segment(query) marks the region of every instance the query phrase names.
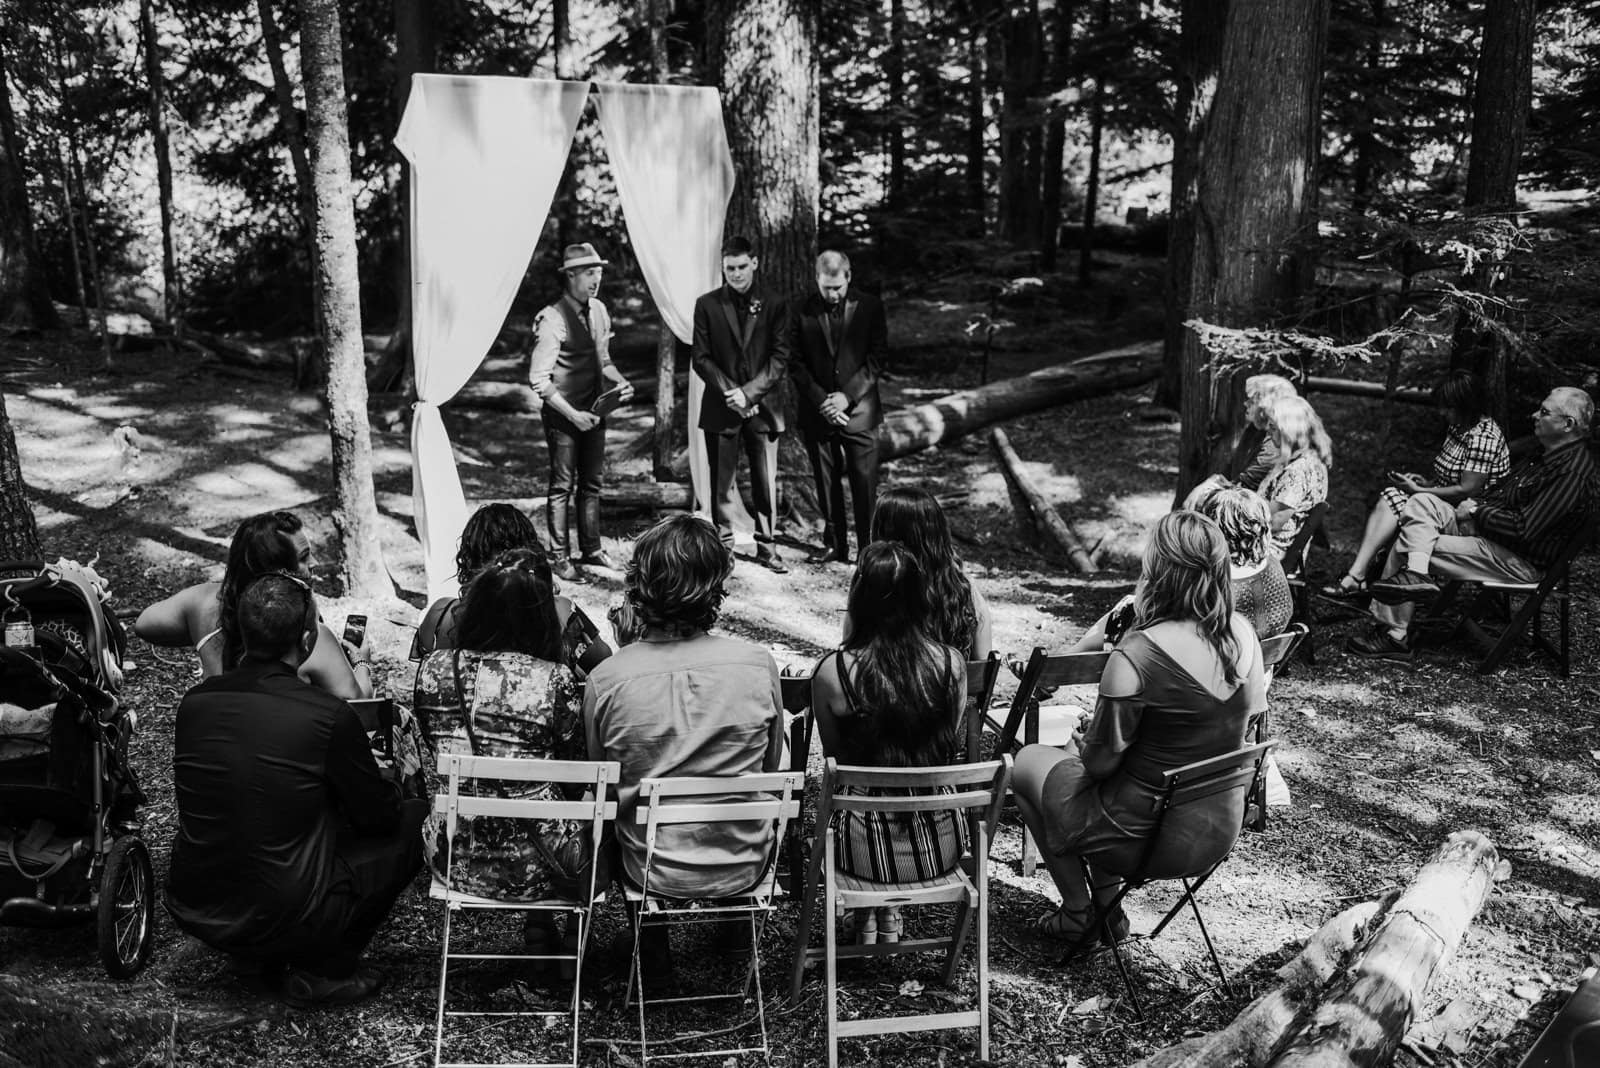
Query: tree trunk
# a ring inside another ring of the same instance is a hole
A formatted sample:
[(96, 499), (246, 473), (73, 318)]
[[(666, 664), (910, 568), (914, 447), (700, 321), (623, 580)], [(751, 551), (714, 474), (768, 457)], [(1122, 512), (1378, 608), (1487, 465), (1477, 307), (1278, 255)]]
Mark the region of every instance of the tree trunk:
[(1535, 0), (1488, 0), (1485, 6), (1482, 39), (1474, 86), (1472, 135), (1465, 195), (1465, 207), (1501, 212), (1515, 208), (1518, 172), (1531, 102)]
[[(397, 242), (400, 252), (395, 266), (396, 320), (390, 343), (369, 376), (369, 385), (375, 383), (385, 388), (410, 380), (408, 371), (411, 364), (412, 218), (410, 166), (402, 161), (399, 170), (400, 225)], [(396, 75), (393, 94), (396, 128), (403, 117), (410, 93), (413, 74), (435, 71), (437, 64), (437, 43), (433, 0), (395, 0), (394, 9)]]
[[(1065, 116), (1058, 116), (1049, 122), (1045, 134), (1042, 169), (1040, 269), (1044, 272), (1056, 271), (1060, 232), (1065, 140)], [(1055, 10), (1055, 30), (1052, 54), (1050, 88), (1057, 92), (1065, 90), (1070, 77), (1069, 62), (1076, 5), (1074, 0), (1057, 0)]]
[(26, 184), (26, 174), (20, 140), (12, 108), (4, 54), (5, 41), (0, 35), (0, 322), (53, 329), (61, 325), (52, 303), (35, 237)]
[[(1320, 91), (1330, 0), (1232, 0), (1226, 25), (1216, 95), (1200, 146), (1195, 195), (1190, 314), (1215, 324), (1237, 327), (1266, 325), (1288, 307), (1302, 284), (1306, 260), (1296, 246), (1314, 223)], [(1193, 331), (1185, 331), (1183, 357), (1182, 424), (1177, 500), (1228, 460), (1243, 422), (1243, 375), (1211, 371), (1209, 354)]]
[(164, 312), (169, 325), (176, 335), (182, 336), (181, 288), (177, 269), (173, 235), (172, 173), (164, 105), (164, 81), (153, 9), (153, 0), (140, 0), (140, 20), (145, 60), (152, 139), (157, 168), (158, 195), (161, 223)]
[(14, 432), (6, 410), (4, 394), (0, 392), (0, 559), (13, 560), (38, 558), (41, 554), (35, 518), (27, 500)]
[(394, 594), (382, 558), (374, 490), (363, 346), (360, 318), (355, 221), (352, 201), (342, 41), (337, 0), (300, 0), (300, 51), (310, 133), (309, 144), (316, 201), (316, 269), (321, 278), (325, 348), (329, 364), (327, 400), (336, 500), (335, 518), (341, 539), (343, 580), (347, 594), (360, 598), (383, 598)]
[(1272, 1063), (1277, 1068), (1374, 1068), (1392, 1063), (1400, 1042), (1423, 1005), (1432, 976), (1457, 946), (1488, 896), (1499, 859), (1492, 841), (1474, 830), (1452, 833), (1406, 889), (1346, 973), (1282, 1055)]
[(1194, 247), (1194, 207), (1196, 163), (1214, 96), (1229, 0), (1182, 0), (1177, 64), (1169, 220), (1169, 237), (1164, 280), (1165, 317), (1163, 375), (1155, 396), (1156, 403), (1176, 410), (1182, 402), (1184, 323), (1189, 317)]
[(1037, 144), (1039, 129), (1031, 123), (1033, 102), (1039, 93), (1042, 73), (1042, 29), (1035, 0), (1021, 6), (1010, 5), (1003, 15), (1004, 62), (1001, 125), (999, 217), (1001, 235), (1014, 242), (1031, 242), (1037, 239), (1040, 189), (1036, 169), (1033, 184), (1029, 182), (1030, 149)]
[[(255, 0), (263, 35), (263, 43), (272, 77), (279, 124), (287, 144), (300, 198), (299, 220), (311, 267), (313, 334), (320, 348), (324, 336), (322, 278), (316, 267), (317, 251), (315, 246), (317, 201), (304, 131), (283, 60), (284, 43), (270, 0)], [(309, 367), (297, 370), (295, 388), (305, 388), (322, 378), (321, 368), (327, 363), (326, 349), (312, 354)]]
[[(656, 349), (656, 389), (652, 449), (652, 474), (658, 481), (670, 481), (674, 476), (674, 462), (678, 445), (674, 423), (676, 393), (675, 386), (678, 341), (670, 326), (663, 320), (659, 327)], [(663, 83), (669, 80), (670, 66), (665, 29), (667, 14), (667, 0), (649, 0), (651, 74), (654, 82)], [(689, 433), (696, 433), (696, 428), (689, 428)]]
[[(1365, 212), (1377, 190), (1379, 165), (1377, 159), (1379, 146), (1376, 131), (1379, 116), (1369, 113), (1360, 117), (1352, 134), (1354, 153), (1351, 199), (1351, 209), (1358, 213)], [(1373, 84), (1381, 84), (1384, 41), (1391, 31), (1386, 0), (1369, 0), (1370, 24), (1367, 28), (1366, 53), (1365, 57), (1367, 76)]]
[(986, 187), (985, 174), (987, 158), (986, 139), (987, 122), (984, 87), (986, 64), (984, 55), (986, 12), (982, 5), (974, 1), (971, 6), (968, 43), (968, 76), (965, 91), (967, 117), (966, 136), (966, 156), (964, 178), (966, 207), (973, 217), (975, 237), (986, 233)]
[(60, 111), (67, 142), (67, 153), (64, 170), (70, 214), (73, 202), (77, 205), (77, 214), (81, 217), (84, 246), (90, 281), (94, 287), (96, 308), (99, 314), (99, 337), (104, 364), (108, 370), (113, 364), (109, 337), (103, 277), (100, 267), (74, 110), (69, 96), (65, 61), (58, 32), (55, 37), (54, 48)]
[(1043, 531), (1080, 574), (1093, 574), (1098, 570), (1079, 537), (1028, 475), (1003, 429), (996, 427), (990, 430), (991, 442), (1001, 462), (1003, 470), (1025, 501), (1035, 529)]
[(885, 70), (887, 93), (887, 114), (885, 118), (884, 131), (887, 144), (888, 168), (886, 207), (893, 212), (904, 208), (906, 149), (904, 118), (906, 112), (905, 89), (905, 49), (906, 17), (904, 0), (889, 0), (888, 47), (885, 58)]

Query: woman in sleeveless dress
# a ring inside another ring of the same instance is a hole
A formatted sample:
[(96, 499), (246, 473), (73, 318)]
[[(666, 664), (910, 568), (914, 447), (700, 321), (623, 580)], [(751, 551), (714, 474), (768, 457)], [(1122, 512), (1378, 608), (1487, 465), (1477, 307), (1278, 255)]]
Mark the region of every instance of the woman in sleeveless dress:
[[(1146, 847), (1164, 772), (1240, 748), (1248, 720), (1266, 708), (1260, 647), (1250, 623), (1233, 612), (1227, 543), (1216, 524), (1194, 512), (1181, 510), (1158, 520), (1143, 556), (1134, 627), (1117, 645), (1104, 671), (1093, 716), (1066, 748), (1026, 745), (1016, 758), (1013, 786), (1018, 803), (1062, 898), (1062, 906), (1038, 919), (1041, 933), (1076, 940), (1090, 924), (1092, 897), (1077, 858), (1083, 857), (1104, 871), (1094, 891), (1109, 899), (1117, 882), (1108, 872), (1132, 870)], [(1217, 851), (1219, 829), (1241, 825), (1243, 797), (1229, 798), (1227, 813), (1188, 809), (1167, 821), (1152, 858), (1151, 874), (1187, 871)], [(1128, 927), (1120, 912), (1111, 920), (1119, 937)]]
[[(813, 704), (824, 754), (848, 766), (926, 767), (955, 761), (965, 701), (965, 653), (928, 637), (929, 607), (925, 577), (909, 550), (897, 542), (874, 542), (862, 551), (849, 595), (847, 636), (840, 650), (822, 659), (812, 679)], [(842, 870), (873, 881), (894, 882), (931, 878), (953, 870), (963, 853), (962, 822), (950, 811), (907, 814), (842, 812), (838, 825), (838, 864)], [(858, 937), (864, 942), (897, 941), (902, 927), (899, 909), (885, 908), (859, 916)]]

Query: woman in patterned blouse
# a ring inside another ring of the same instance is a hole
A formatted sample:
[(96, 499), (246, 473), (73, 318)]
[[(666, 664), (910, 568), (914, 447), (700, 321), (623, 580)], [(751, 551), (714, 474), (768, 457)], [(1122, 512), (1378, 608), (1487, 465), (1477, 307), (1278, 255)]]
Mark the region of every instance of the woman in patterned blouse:
[(1331, 442), (1318, 415), (1304, 398), (1294, 396), (1278, 399), (1271, 411), (1272, 439), (1278, 451), (1276, 465), (1262, 482), (1257, 492), (1268, 502), (1271, 515), (1271, 554), (1280, 559), (1294, 540), (1310, 510), (1327, 499), (1329, 473), (1332, 463)]
[(1485, 397), (1480, 379), (1468, 370), (1452, 370), (1433, 389), (1434, 403), (1446, 413), (1449, 423), (1443, 447), (1434, 460), (1431, 479), (1415, 473), (1388, 472), (1391, 485), (1381, 491), (1368, 518), (1360, 547), (1346, 574), (1322, 592), (1334, 596), (1346, 596), (1366, 591), (1369, 568), (1390, 547), (1397, 535), (1401, 513), (1409, 496), (1423, 491), (1454, 504), (1492, 488), (1510, 469), (1510, 452), (1501, 428), (1485, 411)]

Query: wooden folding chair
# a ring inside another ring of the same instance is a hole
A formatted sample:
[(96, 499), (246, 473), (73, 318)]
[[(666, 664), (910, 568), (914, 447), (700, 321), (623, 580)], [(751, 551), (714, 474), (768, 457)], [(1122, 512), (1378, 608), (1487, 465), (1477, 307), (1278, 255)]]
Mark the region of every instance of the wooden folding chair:
[[(645, 827), (645, 856), (639, 888), (626, 887), (626, 897), (632, 908), (634, 944), (627, 999), (636, 1000), (639, 1013), (641, 1065), (649, 1065), (650, 1055), (641, 951), (643, 928), (677, 922), (706, 923), (746, 917), (749, 925), (750, 964), (739, 993), (703, 994), (648, 999), (648, 1006), (730, 1000), (742, 1005), (754, 987), (755, 1015), (737, 1026), (759, 1025), (760, 1045), (656, 1054), (656, 1060), (710, 1057), (732, 1058), (748, 1053), (770, 1054), (759, 963), (759, 937), (771, 912), (776, 889), (776, 856), (789, 821), (798, 819), (806, 775), (794, 771), (724, 777), (678, 777), (641, 779), (636, 821)], [(662, 827), (744, 821), (770, 822), (774, 828), (765, 865), (754, 885), (732, 897), (688, 900), (652, 893), (650, 885), (658, 835)], [(658, 1045), (693, 1039), (693, 1034), (658, 1040)]]
[[(1477, 668), (1479, 674), (1492, 674), (1500, 668), (1523, 632), (1529, 632), (1530, 643), (1555, 661), (1562, 679), (1570, 676), (1571, 566), (1577, 556), (1592, 544), (1600, 525), (1600, 512), (1593, 512), (1582, 519), (1538, 582), (1484, 580), (1476, 583), (1486, 595), (1498, 599), (1509, 622), (1497, 633), (1492, 633), (1464, 612), (1460, 619), (1461, 629), (1486, 653)], [(1434, 617), (1442, 616), (1468, 583), (1465, 579), (1446, 583), (1429, 614)], [(1544, 636), (1542, 625), (1544, 604), (1552, 599), (1557, 607), (1558, 645), (1554, 645)], [(1524, 598), (1514, 613), (1511, 605), (1513, 596)]]
[(1309, 583), (1309, 554), (1311, 545), (1315, 544), (1325, 548), (1330, 545), (1325, 528), (1329, 504), (1325, 501), (1317, 504), (1308, 512), (1297, 534), (1285, 551), (1281, 562), (1289, 583), (1293, 607), (1291, 621), (1305, 625), (1308, 633), (1301, 647), (1308, 663), (1315, 665), (1314, 639), (1310, 634), (1310, 628), (1315, 621), (1314, 600)]
[(991, 651), (985, 659), (968, 661), (966, 673), (968, 706), (965, 723), (965, 760), (970, 763), (979, 760), (981, 736), (986, 722), (992, 723), (988, 715), (998, 678), (1001, 663), (999, 653)]
[[(783, 710), (792, 716), (789, 724), (789, 769), (804, 775), (807, 771), (815, 724), (812, 708), (812, 676), (783, 676), (780, 681)], [(804, 833), (804, 798), (799, 816), (787, 824), (783, 848), (784, 871), (780, 877), (780, 884), (787, 894), (794, 894), (804, 869), (805, 858)]]
[[(1212, 857), (1194, 870), (1182, 872), (1150, 872), (1164, 825), (1169, 815), (1191, 805), (1238, 805), (1241, 812), (1260, 779), (1267, 754), (1274, 743), (1264, 742), (1165, 772), (1162, 792), (1157, 803), (1155, 821), (1138, 862), (1132, 872), (1117, 872), (1097, 862), (1100, 872), (1122, 876), (1122, 884), (1110, 902), (1096, 902), (1094, 916), (1087, 929), (1067, 955), (1068, 960), (1099, 939), (1110, 943), (1118, 970), (1136, 1014), (1142, 1018), (1144, 1013), (1109, 921), (1127, 893), (1155, 881), (1179, 880), (1185, 891), (1147, 937), (1156, 939), (1187, 903), (1192, 910), (1224, 990), (1231, 995), (1232, 990), (1198, 906), (1195, 895), (1228, 857), (1243, 827), (1243, 819), (1233, 824), (1226, 838), (1213, 843)], [(1079, 858), (1088, 885), (1095, 885), (1089, 858)], [(1237, 803), (1228, 795), (1237, 795)]]
[[(489, 1012), (447, 1010), (447, 984), (452, 960), (572, 961), (575, 972), (568, 1011), (571, 1033), (570, 1060), (557, 1062), (500, 1062), (520, 1068), (576, 1067), (579, 1060), (580, 988), (593, 904), (598, 898), (595, 878), (605, 822), (616, 819), (616, 802), (607, 798), (608, 787), (620, 778), (620, 763), (539, 760), (440, 753), (437, 772), (446, 779), (443, 792), (436, 796), (434, 810), (443, 818), (448, 841), (457, 842), (458, 820), (463, 817), (497, 817), (529, 821), (527, 834), (536, 833), (532, 821), (557, 820), (583, 821), (590, 823), (591, 846), (589, 886), (581, 887), (579, 898), (553, 898), (534, 901), (510, 901), (483, 897), (454, 890), (450, 872), (457, 859), (457, 850), (450, 849), (444, 878), (434, 875), (429, 896), (445, 902), (434, 1063), (441, 1068), (476, 1068), (481, 1062), (443, 1060), (445, 1020), (464, 1017), (560, 1017), (563, 1013), (540, 1010)], [(577, 949), (571, 953), (456, 953), (451, 950), (452, 916), (459, 910), (567, 913), (578, 926)], [(589, 792), (582, 801), (516, 799), (473, 794), (478, 780), (584, 786)]]
[[(928, 768), (843, 767), (828, 759), (817, 815), (822, 833), (810, 855), (794, 949), (790, 993), (791, 1003), (798, 1001), (806, 963), (821, 959), (826, 964), (828, 1068), (837, 1068), (839, 1039), (854, 1036), (969, 1027), (979, 1028), (979, 1059), (989, 1057), (987, 858), (1011, 776), (1011, 757), (1005, 754), (999, 760)], [(953, 872), (920, 882), (897, 884), (873, 882), (837, 869), (834, 812), (890, 813), (939, 812), (963, 813), (976, 809), (984, 811), (968, 857)], [(839, 1020), (837, 960), (843, 958), (944, 950), (945, 954), (944, 984), (953, 982), (975, 913), (977, 924), (977, 1007), (968, 1011)], [(950, 935), (867, 945), (839, 945), (837, 928), (847, 909), (936, 904), (955, 903), (956, 915)], [(814, 949), (808, 943), (819, 891), (823, 899), (824, 945)], [(875, 794), (882, 789), (894, 790), (894, 794)]]

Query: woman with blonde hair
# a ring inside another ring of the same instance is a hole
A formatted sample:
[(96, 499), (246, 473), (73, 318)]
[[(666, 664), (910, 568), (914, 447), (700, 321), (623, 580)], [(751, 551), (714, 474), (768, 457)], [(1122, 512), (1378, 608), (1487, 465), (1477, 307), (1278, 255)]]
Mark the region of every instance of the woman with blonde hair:
[(1256, 489), (1273, 468), (1277, 458), (1277, 450), (1271, 438), (1271, 410), (1280, 399), (1297, 396), (1296, 386), (1288, 379), (1277, 374), (1257, 374), (1245, 379), (1245, 413), (1247, 424), (1234, 451), (1230, 474), (1233, 481), (1250, 489)]
[[(1135, 625), (1112, 653), (1103, 674), (1093, 715), (1065, 748), (1029, 744), (1017, 755), (1013, 785), (1018, 805), (1063, 899), (1060, 907), (1036, 921), (1041, 934), (1076, 940), (1091, 922), (1091, 887), (1084, 881), (1080, 856), (1101, 872), (1092, 891), (1109, 898), (1115, 891), (1115, 873), (1132, 871), (1147, 848), (1164, 772), (1240, 748), (1249, 719), (1266, 708), (1260, 644), (1249, 623), (1233, 611), (1227, 542), (1216, 523), (1186, 509), (1160, 518), (1146, 546), (1135, 604)], [(1150, 856), (1148, 872), (1157, 878), (1198, 870), (1230, 849), (1242, 820), (1243, 796), (1218, 795), (1219, 812), (1202, 805), (1188, 806), (1168, 818)], [(1119, 912), (1110, 919), (1113, 936), (1125, 935), (1128, 921)]]
[(1280, 559), (1297, 535), (1309, 512), (1327, 499), (1332, 456), (1331, 442), (1317, 413), (1304, 398), (1296, 396), (1279, 399), (1271, 409), (1272, 439), (1278, 453), (1274, 468), (1261, 483), (1258, 492), (1268, 502), (1271, 516), (1271, 552)]

